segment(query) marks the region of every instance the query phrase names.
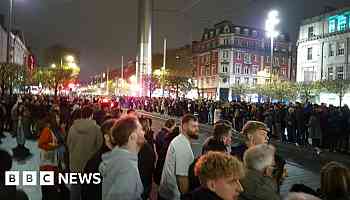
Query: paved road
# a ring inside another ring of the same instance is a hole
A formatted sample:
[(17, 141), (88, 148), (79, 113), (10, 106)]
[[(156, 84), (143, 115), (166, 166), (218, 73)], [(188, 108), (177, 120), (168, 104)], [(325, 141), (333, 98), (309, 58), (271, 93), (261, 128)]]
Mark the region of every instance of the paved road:
[[(299, 158), (295, 158), (298, 153), (290, 151), (288, 148), (281, 151), (279, 147), (276, 147), (280, 153), (287, 161), (287, 167), (289, 175), (286, 179), (284, 183), (281, 188), (281, 193), (282, 195), (286, 194), (292, 185), (298, 183), (302, 183), (307, 185), (313, 188), (319, 188), (319, 182), (320, 177), (319, 172), (320, 164), (317, 164), (317, 162), (311, 162), (303, 163), (309, 166), (307, 166), (298, 164), (295, 160)], [(210, 135), (211, 128), (205, 125), (200, 125), (200, 138), (193, 143), (193, 151), (196, 156), (200, 155), (201, 149), (202, 149), (202, 145), (207, 137)], [(148, 115), (154, 120), (152, 126), (155, 131), (159, 130), (162, 126), (165, 121), (157, 116), (153, 115)]]
[[(290, 188), (292, 184), (299, 183), (303, 183), (313, 188), (319, 188), (319, 170), (321, 165), (319, 160), (312, 158), (314, 162), (310, 161), (310, 158), (305, 158), (308, 156), (300, 156), (305, 154), (303, 151), (298, 152), (293, 148), (289, 148), (284, 145), (276, 145), (278, 150), (287, 160), (287, 166), (289, 174), (283, 185), (281, 189), (281, 195), (285, 194)], [(26, 146), (29, 148), (33, 155), (32, 157), (25, 161), (21, 162), (14, 161), (12, 170), (18, 170), (22, 171), (27, 170), (39, 170), (39, 151), (37, 147), (37, 143), (34, 141), (27, 141)], [(202, 124), (200, 127), (200, 138), (194, 142), (193, 146), (193, 150), (196, 156), (198, 156), (201, 150), (203, 142), (208, 136), (210, 134), (211, 128)], [(21, 188), (29, 195), (31, 200), (41, 200), (41, 193), (40, 186), (26, 186)], [(0, 148), (6, 149), (10, 152), (16, 145), (16, 140), (7, 134), (9, 136), (4, 139), (2, 144), (0, 144)], [(152, 114), (153, 122), (152, 128), (156, 132), (161, 128), (164, 122), (164, 119), (159, 118)]]

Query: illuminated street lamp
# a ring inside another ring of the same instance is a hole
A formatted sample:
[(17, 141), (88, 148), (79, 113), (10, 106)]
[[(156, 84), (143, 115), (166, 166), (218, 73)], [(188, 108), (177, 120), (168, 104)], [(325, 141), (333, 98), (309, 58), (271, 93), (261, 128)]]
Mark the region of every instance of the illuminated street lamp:
[[(280, 22), (279, 15), (278, 11), (274, 10), (273, 10), (268, 13), (268, 17), (265, 24), (265, 29), (267, 33), (267, 37), (270, 37), (271, 41), (271, 73), (273, 69), (274, 70), (273, 64), (274, 58), (273, 60), (274, 46), (274, 38), (276, 38), (279, 34), (279, 32), (275, 29), (276, 27)], [(270, 79), (271, 82), (272, 80), (272, 73), (269, 74), (271, 74)]]
[(56, 68), (57, 67), (56, 64), (51, 64), (51, 68)]
[(70, 55), (67, 55), (65, 58), (66, 61), (70, 63), (74, 63), (75, 61), (75, 60), (74, 56)]

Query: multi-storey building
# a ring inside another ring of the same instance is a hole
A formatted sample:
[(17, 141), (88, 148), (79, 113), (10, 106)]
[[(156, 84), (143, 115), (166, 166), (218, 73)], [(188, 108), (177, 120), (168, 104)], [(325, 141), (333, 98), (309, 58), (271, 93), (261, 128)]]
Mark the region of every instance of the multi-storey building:
[(350, 79), (350, 67), (349, 63), (350, 55), (350, 7), (326, 12), (324, 14), (303, 20), (300, 27), (299, 36), (297, 43), (297, 82), (307, 82), (326, 79), (332, 80), (337, 79)]
[[(186, 45), (178, 48), (167, 49), (166, 54), (166, 68), (171, 76), (184, 77), (192, 78), (193, 76), (192, 55), (192, 50), (190, 45)], [(152, 56), (152, 70), (160, 69), (163, 65), (163, 53), (157, 53)]]
[[(20, 65), (27, 66), (30, 53), (24, 42), (24, 40), (20, 31), (13, 31), (12, 33), (11, 31), (10, 42), (10, 58), (9, 62), (12, 63)], [(7, 30), (6, 29), (5, 31), (3, 18), (0, 14), (0, 63), (6, 63), (7, 61), (7, 39), (8, 34)]]
[[(235, 25), (228, 21), (224, 21), (217, 24), (212, 28), (204, 30), (201, 41), (197, 42), (193, 42), (193, 64), (194, 68), (200, 95), (205, 98), (212, 98), (224, 100), (230, 100), (235, 96), (233, 88), (235, 84), (246, 84), (248, 85), (263, 84), (271, 80), (271, 73), (270, 39), (265, 36), (265, 31), (255, 28)], [(279, 79), (286, 80), (290, 80), (292, 71), (292, 46), (288, 36), (284, 34), (280, 34), (275, 40), (274, 45), (274, 62), (273, 66), (278, 70)]]

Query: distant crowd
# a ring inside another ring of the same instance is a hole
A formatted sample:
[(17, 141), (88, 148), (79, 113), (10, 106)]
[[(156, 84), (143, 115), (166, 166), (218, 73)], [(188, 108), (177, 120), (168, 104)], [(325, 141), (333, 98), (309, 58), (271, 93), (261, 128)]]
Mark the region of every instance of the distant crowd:
[[(339, 108), (313, 105), (253, 104), (241, 102), (233, 102), (225, 105), (217, 102), (125, 97), (116, 100), (103, 98), (97, 99), (78, 98), (74, 99), (26, 95), (28, 96), (4, 97), (1, 102), (1, 137), (16, 137), (17, 145), (11, 154), (4, 150), (0, 150), (0, 199), (28, 199), (26, 194), (14, 186), (4, 186), (5, 171), (10, 170), (12, 166), (12, 159), (25, 160), (32, 153), (26, 146), (26, 140), (35, 140), (40, 150), (40, 171), (54, 171), (56, 175), (64, 172), (87, 173), (100, 173), (103, 180), (101, 184), (79, 184), (68, 186), (57, 182), (52, 186), (41, 186), (42, 200), (137, 200), (141, 199), (162, 200), (278, 200), (282, 199), (295, 200), (350, 200), (350, 173), (348, 167), (338, 162), (331, 162), (322, 167), (321, 173), (320, 188), (311, 188), (306, 185), (296, 183), (290, 188), (290, 192), (282, 198), (280, 188), (287, 176), (286, 161), (269, 142), (270, 137), (280, 138), (284, 142), (298, 143), (303, 146), (312, 138), (313, 145), (319, 141), (318, 145), (334, 145), (327, 140), (323, 140), (324, 136), (334, 137), (334, 124), (328, 124), (326, 129), (319, 127), (322, 132), (318, 138), (312, 136), (310, 127), (324, 114), (327, 121), (335, 115), (335, 119), (326, 123), (337, 122), (339, 126), (346, 121), (336, 121), (343, 119), (348, 112), (347, 107)], [(137, 112), (138, 109), (182, 117), (179, 124), (173, 119), (167, 119), (160, 130), (154, 130), (151, 119)], [(213, 124), (213, 131), (203, 144), (201, 156), (195, 157), (191, 144), (200, 137), (199, 123)], [(234, 130), (239, 130), (244, 141), (237, 146), (232, 147)], [(345, 144), (336, 144), (333, 150), (343, 150)], [(345, 129), (337, 127), (340, 136)], [(290, 130), (287, 135), (283, 134), (284, 129)], [(319, 121), (319, 126), (325, 125)]]
[(278, 103), (259, 103), (237, 102), (223, 102), (208, 100), (199, 100), (181, 99), (137, 97), (123, 97), (120, 102), (126, 107), (143, 110), (149, 112), (156, 112), (162, 114), (179, 117), (186, 113), (197, 115), (200, 123), (212, 124), (218, 120), (226, 120), (232, 123), (234, 130), (241, 131), (243, 126), (247, 121), (252, 120), (263, 122), (270, 128), (268, 134), (270, 138), (277, 139), (284, 143), (290, 143), (306, 147), (311, 145), (319, 151), (321, 149), (326, 149), (333, 152), (349, 153), (350, 119), (350, 109), (346, 106), (340, 107), (313, 104), (309, 103), (292, 103), (288, 104)]

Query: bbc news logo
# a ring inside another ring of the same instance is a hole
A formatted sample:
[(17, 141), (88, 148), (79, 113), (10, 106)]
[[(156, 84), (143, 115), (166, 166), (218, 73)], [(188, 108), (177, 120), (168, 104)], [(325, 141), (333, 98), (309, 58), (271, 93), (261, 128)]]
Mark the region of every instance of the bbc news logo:
[[(20, 171), (5, 171), (5, 185), (12, 186), (16, 186), (20, 185), (27, 186), (33, 186), (38, 185), (46, 186), (55, 185), (55, 173), (52, 171), (39, 171), (41, 172), (33, 171), (23, 171), (21, 174)], [(72, 185), (77, 184), (99, 184), (103, 181), (100, 173), (59, 173), (56, 177), (56, 183), (61, 184), (68, 184)]]

